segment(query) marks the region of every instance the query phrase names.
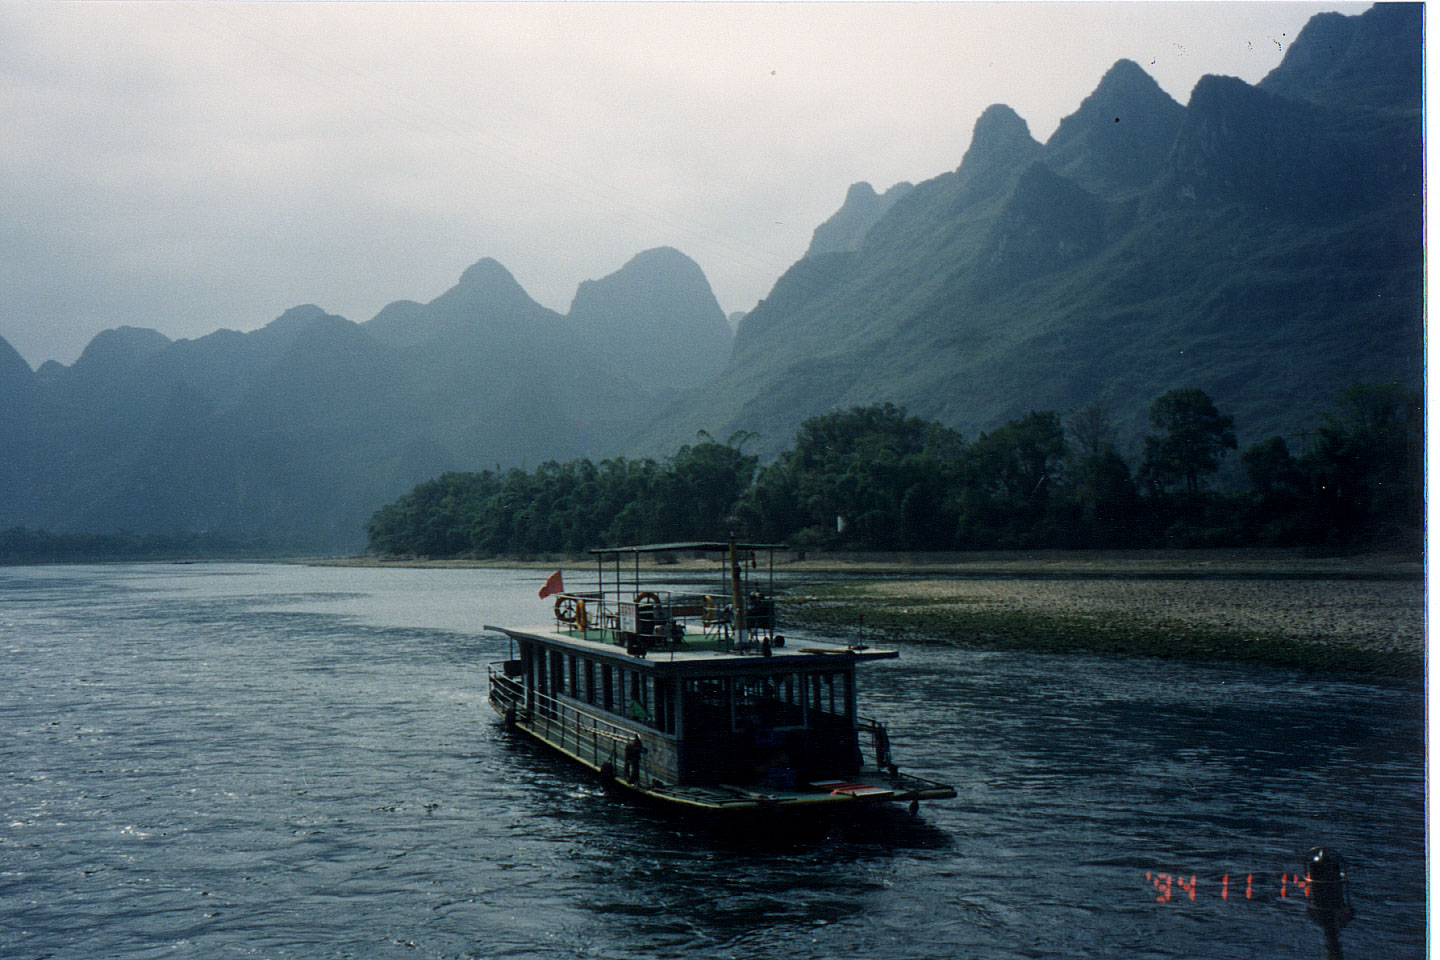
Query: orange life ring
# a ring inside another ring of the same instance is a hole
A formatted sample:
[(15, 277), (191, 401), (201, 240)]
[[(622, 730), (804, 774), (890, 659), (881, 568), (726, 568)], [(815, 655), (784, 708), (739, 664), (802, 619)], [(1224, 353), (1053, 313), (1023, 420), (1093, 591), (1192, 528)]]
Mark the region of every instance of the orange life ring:
[(583, 634), (588, 629), (589, 623), (585, 599), (576, 599), (575, 604), (574, 617), (574, 621), (578, 630)]
[(554, 606), (554, 612), (557, 619), (563, 622), (574, 622), (576, 618), (576, 598), (566, 595), (562, 595), (556, 598)]
[(657, 606), (661, 603), (658, 594), (648, 591), (636, 593), (634, 599), (637, 604), (644, 604), (649, 603)]

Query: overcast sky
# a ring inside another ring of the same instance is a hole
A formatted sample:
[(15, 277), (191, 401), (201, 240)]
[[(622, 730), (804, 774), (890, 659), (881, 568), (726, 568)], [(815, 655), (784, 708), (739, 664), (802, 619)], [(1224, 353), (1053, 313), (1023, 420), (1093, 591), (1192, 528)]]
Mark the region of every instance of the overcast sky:
[(564, 313), (579, 282), (612, 273), (642, 249), (674, 245), (702, 265), (725, 311), (749, 310), (807, 247), (812, 230), (838, 208), (850, 183), (920, 182), (958, 166), (978, 116), (990, 103), (1009, 103), (1043, 142), (1120, 57), (1136, 60), (1181, 104), (1202, 74), (1221, 73), (1256, 82), (1273, 68), (1309, 16), (1324, 9), (1359, 14), (1367, 3), (768, 4), (0, 3), (0, 333), (35, 367), (48, 358), (70, 364), (96, 332), (120, 325), (148, 326), (175, 338), (263, 326), (290, 306), (311, 302), (360, 322), (394, 299), (431, 300), (482, 256), (500, 260), (538, 302)]

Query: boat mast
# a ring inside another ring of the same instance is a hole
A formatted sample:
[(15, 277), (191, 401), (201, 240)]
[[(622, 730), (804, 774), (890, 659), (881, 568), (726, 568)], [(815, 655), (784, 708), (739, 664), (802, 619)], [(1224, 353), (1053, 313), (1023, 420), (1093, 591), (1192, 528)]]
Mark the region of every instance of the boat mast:
[(746, 643), (746, 625), (743, 593), (742, 589), (740, 563), (736, 541), (732, 532), (729, 541), (729, 553), (731, 581), (733, 620), (737, 646), (743, 649)]

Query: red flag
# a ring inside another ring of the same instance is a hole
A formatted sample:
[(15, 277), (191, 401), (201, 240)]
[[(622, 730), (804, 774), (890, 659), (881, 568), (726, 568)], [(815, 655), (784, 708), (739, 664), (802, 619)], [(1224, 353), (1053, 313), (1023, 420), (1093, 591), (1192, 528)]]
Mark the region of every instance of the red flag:
[(561, 571), (557, 570), (549, 576), (539, 592), (539, 598), (543, 599), (551, 595), (565, 592), (564, 590)]

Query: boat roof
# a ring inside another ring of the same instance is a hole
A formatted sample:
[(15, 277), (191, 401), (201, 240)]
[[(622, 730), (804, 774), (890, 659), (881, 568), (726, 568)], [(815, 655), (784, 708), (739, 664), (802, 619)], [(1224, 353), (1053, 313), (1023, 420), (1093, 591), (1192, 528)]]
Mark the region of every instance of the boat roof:
[[(590, 549), (591, 554), (605, 556), (610, 555), (652, 553), (673, 551), (714, 552), (728, 552), (732, 545), (728, 541), (691, 541), (597, 548)], [(741, 550), (788, 550), (788, 545), (771, 543), (743, 543), (737, 542), (732, 546)]]

